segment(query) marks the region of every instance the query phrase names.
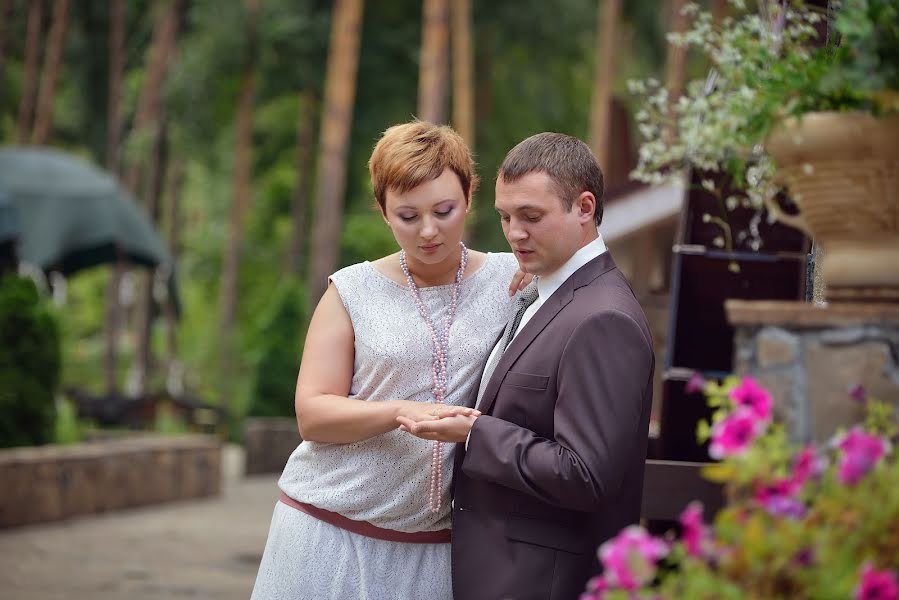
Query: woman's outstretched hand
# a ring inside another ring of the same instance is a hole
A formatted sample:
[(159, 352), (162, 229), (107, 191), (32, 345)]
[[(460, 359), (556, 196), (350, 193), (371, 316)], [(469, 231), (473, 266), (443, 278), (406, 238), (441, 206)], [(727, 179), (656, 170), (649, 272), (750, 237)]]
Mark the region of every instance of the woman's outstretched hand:
[(465, 442), (474, 422), (481, 413), (475, 409), (463, 407), (447, 407), (439, 410), (436, 415), (429, 420), (416, 421), (404, 416), (398, 416), (397, 421), (400, 425), (400, 429), (422, 439), (449, 442)]
[(525, 288), (533, 280), (534, 276), (519, 269), (513, 276), (508, 289), (508, 293), (510, 297), (514, 296), (519, 291)]

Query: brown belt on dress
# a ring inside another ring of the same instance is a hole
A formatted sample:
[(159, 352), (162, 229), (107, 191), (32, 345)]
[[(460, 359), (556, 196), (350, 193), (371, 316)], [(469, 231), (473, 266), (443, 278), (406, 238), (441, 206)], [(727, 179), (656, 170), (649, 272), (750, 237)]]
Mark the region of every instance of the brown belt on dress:
[(281, 492), (279, 501), (286, 505), (301, 511), (317, 519), (345, 530), (364, 536), (393, 542), (414, 543), (449, 543), (451, 539), (451, 530), (447, 529), (435, 531), (409, 532), (403, 532), (382, 528), (365, 521), (353, 520), (337, 513), (316, 507), (310, 504), (298, 501)]

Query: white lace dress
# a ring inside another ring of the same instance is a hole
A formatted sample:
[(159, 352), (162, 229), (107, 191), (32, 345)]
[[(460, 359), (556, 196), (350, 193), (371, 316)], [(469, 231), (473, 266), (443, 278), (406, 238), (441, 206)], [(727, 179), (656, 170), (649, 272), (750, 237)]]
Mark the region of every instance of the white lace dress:
[[(451, 599), (450, 545), (393, 542), (363, 536), (338, 528), (278, 501), (252, 596), (253, 600), (346, 599)], [(450, 490), (453, 444), (444, 445), (442, 509), (434, 515), (427, 506), (431, 458), (431, 443), (396, 430), (359, 442), (344, 445), (303, 441), (289, 458), (278, 485), (287, 496), (358, 521), (366, 521), (382, 528), (405, 532), (435, 531), (450, 528)], [(391, 280), (367, 262), (341, 269), (331, 278), (350, 317), (355, 333), (355, 362), (350, 397), (374, 401), (406, 399), (432, 403), (431, 342), (426, 326), (406, 287)], [(513, 254), (491, 253), (482, 267), (463, 281), (449, 341), (447, 404), (461, 405), (472, 400), (485, 361), (508, 317), (512, 303), (506, 291), (517, 264)], [(421, 297), (436, 324), (442, 322), (450, 306), (452, 285), (421, 288)]]

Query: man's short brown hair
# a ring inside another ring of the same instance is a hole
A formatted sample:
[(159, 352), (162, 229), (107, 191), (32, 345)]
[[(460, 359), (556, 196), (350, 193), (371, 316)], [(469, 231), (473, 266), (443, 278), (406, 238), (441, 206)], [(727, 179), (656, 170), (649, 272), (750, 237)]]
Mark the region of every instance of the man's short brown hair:
[(417, 120), (388, 128), (377, 143), (369, 161), (369, 168), (375, 198), (382, 212), (386, 212), (386, 193), (389, 188), (402, 194), (421, 184), (439, 177), (445, 168), (450, 168), (459, 178), (466, 200), (475, 192), (478, 182), (473, 158), (470, 150), (461, 136), (448, 126), (439, 126), (428, 122)]
[(509, 151), (498, 171), (497, 178), (508, 183), (512, 183), (531, 173), (544, 172), (551, 178), (554, 193), (560, 197), (566, 210), (570, 211), (575, 199), (585, 191), (591, 192), (596, 199), (595, 222), (597, 226), (601, 223), (603, 212), (603, 195), (604, 181), (602, 172), (595, 158), (587, 145), (579, 139), (560, 133), (543, 132), (525, 139)]

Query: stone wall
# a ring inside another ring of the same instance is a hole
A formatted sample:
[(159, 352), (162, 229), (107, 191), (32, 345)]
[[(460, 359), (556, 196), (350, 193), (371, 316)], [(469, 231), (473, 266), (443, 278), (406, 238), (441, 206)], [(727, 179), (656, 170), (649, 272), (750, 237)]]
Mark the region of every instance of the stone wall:
[(263, 417), (246, 418), (244, 433), (244, 445), (246, 453), (246, 462), (245, 473), (249, 475), (267, 473), (281, 473), (290, 455), (302, 441), (299, 435), (297, 421), (293, 418)]
[(63, 446), (49, 446), (0, 449), (0, 528), (63, 519), (70, 517), (162, 502), (217, 495), (221, 492), (222, 473), (221, 466), (222, 444), (217, 438), (205, 436), (159, 436), (155, 435)]
[(735, 328), (735, 371), (751, 375), (774, 394), (776, 416), (786, 423), (791, 438), (797, 441), (825, 442), (841, 426), (858, 422), (863, 416), (863, 405), (850, 397), (849, 391), (861, 385), (868, 396), (899, 405), (899, 305), (837, 304), (821, 306), (795, 302), (755, 302), (731, 300), (726, 303), (728, 319)]

